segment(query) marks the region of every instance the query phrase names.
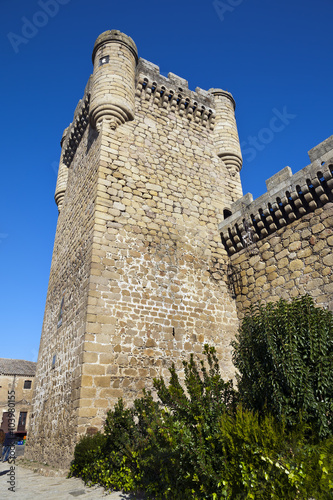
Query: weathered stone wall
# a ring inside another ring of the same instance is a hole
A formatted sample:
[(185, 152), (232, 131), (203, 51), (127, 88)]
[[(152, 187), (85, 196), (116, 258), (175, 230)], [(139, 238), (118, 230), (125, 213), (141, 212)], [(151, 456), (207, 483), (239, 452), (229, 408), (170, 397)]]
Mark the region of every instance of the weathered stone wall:
[[(267, 181), (268, 192), (253, 202), (251, 196), (246, 195), (230, 207), (234, 214), (220, 224), (222, 239), (230, 255), (229, 276), (229, 285), (236, 297), (239, 315), (241, 318), (248, 307), (260, 301), (264, 303), (282, 298), (288, 299), (306, 294), (310, 294), (318, 305), (333, 310), (333, 194), (332, 161), (325, 162), (319, 155), (312, 164), (292, 176), (291, 170), (287, 167)], [(316, 148), (327, 157), (327, 140)]]
[[(47, 298), (37, 367), (33, 411), (28, 436), (27, 456), (32, 459), (60, 465), (69, 462), (76, 437), (77, 421), (77, 411), (81, 381), (81, 372), (91, 261), (91, 251), (93, 238), (94, 206), (96, 195), (100, 140), (96, 131), (86, 129), (77, 148), (69, 171), (67, 186), (58, 221), (52, 260)], [(67, 140), (63, 146), (62, 159), (64, 156), (64, 148), (68, 143), (73, 130), (69, 128)], [(58, 318), (63, 300), (62, 317)]]
[(216, 344), (225, 377), (231, 377), (233, 373), (229, 344), (237, 329), (236, 309), (225, 282), (226, 257), (216, 229), (224, 208), (241, 188), (231, 190), (226, 181), (233, 182), (225, 166), (215, 154), (211, 130), (176, 114), (169, 108), (161, 108), (143, 92), (136, 101), (135, 120), (112, 131), (106, 127), (101, 129), (102, 140), (98, 187), (87, 326), (80, 407), (80, 433), (88, 424), (99, 427), (104, 422), (106, 409), (112, 406), (119, 396), (131, 402), (144, 387), (151, 388), (153, 376), (166, 375), (173, 360), (182, 371), (182, 360), (192, 352), (201, 353), (205, 342)]
[(333, 256), (332, 252), (333, 242), (333, 233), (332, 229), (333, 217), (333, 204), (331, 203), (293, 223), (287, 229), (281, 229), (256, 244), (257, 254), (251, 255), (254, 249), (243, 250), (231, 257), (231, 267), (237, 300), (237, 308), (241, 317), (247, 307), (260, 301), (264, 303), (277, 300), (281, 298), (288, 300), (306, 294), (310, 294), (318, 305), (333, 310), (333, 283), (332, 276)]

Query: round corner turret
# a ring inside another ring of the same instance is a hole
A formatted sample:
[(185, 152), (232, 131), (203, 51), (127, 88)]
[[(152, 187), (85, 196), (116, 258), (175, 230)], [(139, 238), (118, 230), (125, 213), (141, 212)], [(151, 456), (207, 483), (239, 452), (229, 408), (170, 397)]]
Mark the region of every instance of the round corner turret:
[[(60, 213), (62, 207), (65, 194), (67, 186), (68, 176), (68, 168), (64, 162), (63, 153), (63, 149), (62, 151), (58, 169), (58, 173), (56, 186), (54, 198), (58, 208), (58, 212)], [(64, 130), (60, 143), (62, 149), (63, 145), (68, 133), (69, 127)]]
[(134, 119), (135, 99), (135, 74), (138, 57), (137, 47), (131, 38), (117, 30), (110, 30), (103, 33), (98, 37), (95, 43), (92, 56), (94, 67), (91, 89), (90, 112), (90, 122), (93, 128), (99, 129), (103, 121), (113, 129), (126, 122)]
[(216, 112), (214, 131), (215, 143), (217, 154), (223, 161), (227, 167), (231, 172), (240, 171), (242, 166), (242, 156), (241, 151), (235, 116), (236, 103), (231, 93), (222, 89), (212, 88), (208, 92), (212, 95)]
[(131, 51), (136, 59), (136, 62), (138, 62), (138, 51), (135, 43), (132, 38), (126, 35), (118, 30), (107, 30), (99, 35), (95, 42), (92, 55), (92, 59), (93, 65), (95, 60), (95, 56), (99, 48), (104, 44), (111, 42), (117, 42), (123, 44), (128, 47)]
[(232, 102), (235, 111), (236, 107), (236, 103), (231, 93), (222, 89), (216, 88), (212, 88), (207, 91), (214, 96), (220, 96), (224, 97), (228, 99)]

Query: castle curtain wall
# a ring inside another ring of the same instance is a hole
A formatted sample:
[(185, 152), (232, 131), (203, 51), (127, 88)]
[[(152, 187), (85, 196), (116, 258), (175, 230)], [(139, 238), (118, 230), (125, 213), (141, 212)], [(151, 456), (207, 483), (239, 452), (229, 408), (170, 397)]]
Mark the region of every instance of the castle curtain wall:
[(251, 247), (244, 249), (230, 258), (231, 268), (230, 277), (230, 285), (233, 289), (236, 297), (238, 313), (241, 318), (251, 304), (273, 302), (281, 298), (288, 300), (306, 294), (312, 296), (318, 306), (333, 310), (333, 284), (332, 280), (333, 258), (332, 250), (333, 244), (333, 233), (332, 229), (333, 215), (333, 204), (330, 203), (297, 221), (258, 242)]
[(223, 243), (230, 256), (228, 275), (229, 286), (236, 299), (239, 317), (242, 318), (248, 307), (259, 302), (266, 303), (282, 298), (288, 300), (308, 293), (319, 306), (333, 310), (333, 167), (333, 136), (309, 152), (312, 163), (293, 175), (290, 168), (286, 167), (266, 181), (267, 193), (255, 200), (248, 194), (238, 200), (231, 207), (232, 215), (222, 222), (219, 227)]

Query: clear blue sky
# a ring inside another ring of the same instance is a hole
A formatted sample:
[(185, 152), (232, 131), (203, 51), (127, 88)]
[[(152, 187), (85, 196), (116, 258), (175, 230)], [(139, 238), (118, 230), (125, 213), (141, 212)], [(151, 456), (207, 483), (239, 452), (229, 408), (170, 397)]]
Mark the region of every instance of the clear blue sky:
[[(230, 91), (237, 102), (236, 115), (244, 159), (242, 174), (243, 190), (257, 197), (265, 191), (265, 180), (288, 164), (294, 173), (308, 164), (307, 151), (332, 134), (333, 101), (332, 96), (333, 69), (332, 0), (227, 0), (218, 2), (199, 0), (158, 1), (64, 0), (1, 0), (0, 39), (2, 62), (0, 85), (1, 91), (1, 159), (0, 278), (1, 330), (0, 357), (21, 358), (36, 361), (37, 357), (57, 218), (57, 209), (53, 199), (63, 130), (72, 120), (74, 110), (92, 70), (91, 55), (95, 39), (102, 32), (109, 29), (118, 29), (131, 36), (137, 44), (139, 56), (159, 65), (163, 75), (172, 72), (189, 80), (189, 89), (219, 87)], [(272, 118), (281, 112), (284, 117), (278, 131), (271, 129)]]

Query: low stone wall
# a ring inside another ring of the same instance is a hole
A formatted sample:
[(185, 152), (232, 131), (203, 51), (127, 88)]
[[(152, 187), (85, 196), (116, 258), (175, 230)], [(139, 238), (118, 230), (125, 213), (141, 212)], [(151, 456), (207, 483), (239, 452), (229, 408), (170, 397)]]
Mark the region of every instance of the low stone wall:
[(323, 152), (324, 156), (318, 157), (307, 167), (293, 175), (288, 166), (266, 181), (267, 193), (253, 201), (249, 193), (230, 206), (232, 214), (219, 225), (222, 241), (230, 257), (228, 272), (229, 287), (236, 298), (239, 318), (243, 317), (248, 306), (261, 302), (276, 301), (280, 298), (288, 299), (306, 294), (312, 295), (317, 305), (333, 310), (333, 253), (333, 181), (332, 177), (333, 165), (332, 160), (324, 162), (328, 155), (327, 150), (331, 137), (315, 149)]
[(249, 306), (260, 301), (264, 303), (278, 300), (279, 298), (288, 299), (306, 294), (310, 294), (318, 305), (333, 310), (333, 256), (332, 252), (333, 242), (332, 224), (333, 220), (333, 203), (330, 203), (312, 213), (307, 215), (291, 224), (288, 228), (279, 230), (273, 234), (233, 255), (230, 260), (229, 271), (229, 285), (236, 296), (238, 313), (241, 318)]

